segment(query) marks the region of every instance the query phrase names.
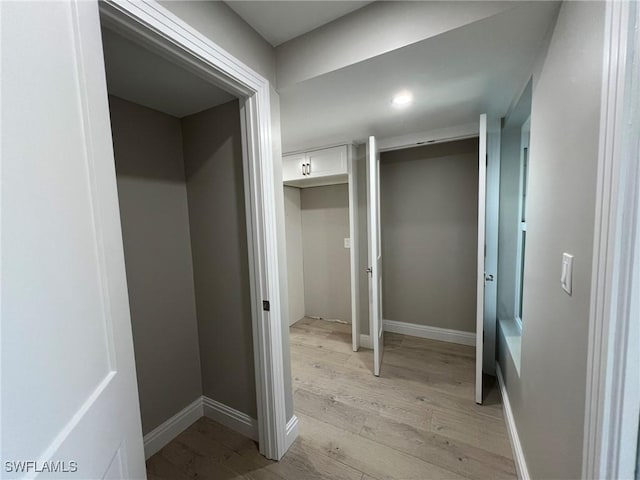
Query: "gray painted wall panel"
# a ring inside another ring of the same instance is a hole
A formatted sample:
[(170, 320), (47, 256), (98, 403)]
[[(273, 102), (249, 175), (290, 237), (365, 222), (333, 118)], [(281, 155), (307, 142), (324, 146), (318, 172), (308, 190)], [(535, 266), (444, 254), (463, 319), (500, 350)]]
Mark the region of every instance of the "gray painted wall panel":
[(199, 397), (202, 392), (187, 200), (184, 172), (180, 121), (173, 117), (111, 96), (109, 100), (116, 165), (118, 191), (137, 372), (143, 433), (149, 432)]
[(477, 247), (478, 139), (460, 141), (386, 152), (381, 154), (381, 193), (383, 280), (383, 317), (390, 320), (470, 332), (475, 332)]
[(201, 359), (203, 394), (211, 398), (256, 418), (256, 398), (253, 353), (251, 309), (242, 159), (242, 149), (238, 100), (228, 103), (182, 119), (184, 154), (188, 200)]
[(302, 234), (303, 242), (305, 308), (308, 315), (351, 322), (350, 273), (350, 250), (344, 248), (344, 238), (349, 238), (348, 184), (333, 185), (301, 189)]
[[(531, 478), (579, 478), (581, 474), (589, 317), (595, 201), (595, 183), (597, 168), (604, 23), (604, 2), (564, 2), (561, 8), (547, 53), (534, 73), (531, 130), (527, 245), (525, 265), (521, 376), (517, 374), (505, 345), (501, 340), (499, 362), (505, 374), (506, 385)], [(574, 254), (573, 296), (568, 296), (560, 287), (561, 258), (563, 252)]]

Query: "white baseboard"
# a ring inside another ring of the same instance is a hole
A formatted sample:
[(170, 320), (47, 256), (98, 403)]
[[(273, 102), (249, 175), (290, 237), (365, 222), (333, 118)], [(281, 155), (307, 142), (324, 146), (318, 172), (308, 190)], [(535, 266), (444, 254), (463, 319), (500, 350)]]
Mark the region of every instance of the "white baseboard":
[(286, 428), (286, 438), (285, 449), (288, 450), (291, 445), (295, 440), (298, 436), (299, 432), (299, 424), (297, 416), (294, 414), (291, 418), (287, 423)]
[(528, 470), (522, 447), (517, 430), (514, 418), (500, 365), (496, 362), (496, 369), (497, 377), (503, 402), (504, 415), (511, 444), (517, 473), (520, 480), (530, 480), (530, 476)]
[(256, 441), (258, 440), (258, 429), (257, 420), (246, 414), (205, 396), (202, 399), (204, 414), (206, 417), (216, 421), (241, 434)]
[[(245, 436), (254, 440), (258, 441), (258, 430), (257, 421), (249, 416), (232, 408), (202, 395), (189, 405), (143, 437), (144, 443), (145, 459), (149, 458), (160, 450), (201, 417), (205, 416), (220, 423)], [(287, 425), (287, 448), (298, 435), (298, 420), (294, 415)]]
[(143, 437), (144, 443), (145, 458), (147, 459), (160, 450), (192, 424), (203, 416), (203, 409), (202, 398), (198, 397), (196, 400)]
[(360, 347), (364, 348), (373, 349), (373, 345), (370, 336), (365, 334), (360, 334)]
[(462, 331), (408, 323), (389, 320), (383, 320), (383, 327), (384, 331), (418, 337), (466, 345), (475, 346), (476, 338), (476, 334), (472, 332), (468, 332)]

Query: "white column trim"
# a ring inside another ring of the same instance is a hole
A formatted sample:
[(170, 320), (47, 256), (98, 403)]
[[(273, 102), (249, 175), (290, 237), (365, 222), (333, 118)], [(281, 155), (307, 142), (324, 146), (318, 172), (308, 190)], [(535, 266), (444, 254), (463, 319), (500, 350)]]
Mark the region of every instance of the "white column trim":
[(639, 61), (640, 35), (638, 28), (640, 13), (636, 2), (609, 1), (606, 5), (605, 36), (600, 127), (600, 148), (598, 164), (591, 301), (590, 311), (582, 477), (586, 479), (615, 478), (630, 478), (634, 477), (638, 432), (638, 410), (640, 403), (640, 379), (638, 373), (638, 348), (640, 305), (639, 257), (640, 253), (640, 160), (637, 155), (640, 140), (639, 99), (640, 66)]

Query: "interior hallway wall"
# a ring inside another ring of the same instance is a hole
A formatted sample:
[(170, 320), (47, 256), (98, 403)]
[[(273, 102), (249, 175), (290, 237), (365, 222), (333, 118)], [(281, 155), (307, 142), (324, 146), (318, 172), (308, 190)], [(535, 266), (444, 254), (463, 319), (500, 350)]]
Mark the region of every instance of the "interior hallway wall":
[[(521, 370), (519, 376), (501, 335), (499, 363), (505, 376), (506, 385), (516, 424), (531, 478), (581, 478), (592, 263), (602, 70), (605, 8), (604, 2), (563, 2), (547, 50), (534, 71), (532, 100), (528, 202), (527, 207), (527, 241), (525, 257)], [(560, 286), (562, 252), (574, 254), (573, 295), (567, 295)]]
[(382, 153), (380, 165), (383, 280), (383, 319), (475, 333), (476, 307), (478, 156), (478, 139), (465, 140), (392, 151)]
[(256, 418), (257, 412), (254, 367), (250, 288), (245, 209), (243, 165), (239, 109), (238, 100), (230, 102), (181, 119), (192, 250), (201, 360), (203, 394), (226, 405)]
[(301, 189), (301, 203), (304, 273), (304, 288), (306, 315), (351, 322), (350, 250), (344, 247), (344, 238), (349, 238), (349, 215), (348, 184), (339, 184)]
[(293, 187), (284, 186), (284, 203), (285, 217), (287, 261), (289, 310), (289, 325), (293, 324), (305, 316), (304, 285), (303, 252), (302, 226), (301, 207), (301, 189)]
[(160, 112), (111, 96), (109, 100), (117, 179), (118, 192), (135, 354), (143, 433), (146, 434), (191, 403), (202, 394), (200, 364), (186, 188), (185, 183), (180, 120)]

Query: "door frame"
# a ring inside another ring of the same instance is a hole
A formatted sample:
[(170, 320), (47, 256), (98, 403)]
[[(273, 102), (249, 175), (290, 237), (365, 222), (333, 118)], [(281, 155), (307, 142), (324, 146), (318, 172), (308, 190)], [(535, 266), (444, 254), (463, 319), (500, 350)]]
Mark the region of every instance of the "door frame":
[[(282, 335), (283, 306), (281, 302), (277, 223), (276, 185), (281, 188), (281, 179), (275, 179), (271, 119), (270, 82), (156, 2), (137, 2), (126, 0), (108, 0), (99, 2), (102, 22), (123, 35), (145, 44), (148, 48), (240, 98), (243, 147), (243, 159), (250, 282), (251, 307), (259, 440), (259, 451), (268, 458), (279, 460), (297, 435), (297, 428), (287, 428)], [(289, 423), (295, 423), (295, 414)]]
[(633, 478), (637, 459), (640, 395), (640, 383), (637, 366), (640, 359), (635, 341), (640, 334), (640, 194), (640, 161), (638, 154), (640, 115), (637, 90), (640, 80), (640, 32), (636, 29), (640, 22), (640, 9), (637, 3), (608, 1), (606, 7), (598, 164), (587, 369), (582, 478)]

